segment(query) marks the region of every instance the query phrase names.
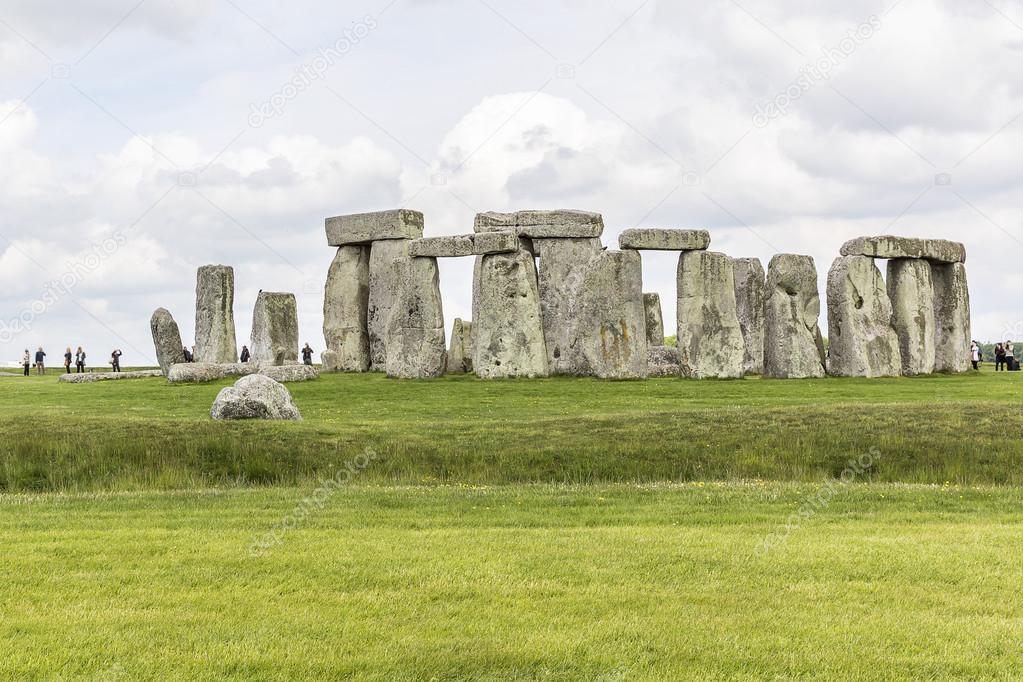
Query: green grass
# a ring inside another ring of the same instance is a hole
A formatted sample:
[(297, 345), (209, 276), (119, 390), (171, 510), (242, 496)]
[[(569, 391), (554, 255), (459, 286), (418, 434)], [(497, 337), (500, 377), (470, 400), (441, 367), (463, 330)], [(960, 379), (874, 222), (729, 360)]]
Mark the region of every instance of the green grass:
[(85, 494), (0, 495), (0, 678), (117, 680), (216, 679), (554, 679), (639, 680), (690, 679), (1014, 679), (1022, 668), (1023, 498), (1019, 489), (863, 484), (844, 486), (820, 509), (766, 554), (757, 549), (821, 488), (817, 485), (751, 482), (599, 486), (342, 487), (313, 509), (262, 556), (249, 555), (251, 543), (283, 520), (314, 491), (302, 488)]
[(484, 382), (467, 376), (417, 382), (391, 381), (380, 375), (324, 375), (319, 381), (288, 385), (305, 419), (300, 423), (219, 423), (208, 418), (209, 406), (228, 380), (210, 385), (168, 385), (162, 378), (65, 386), (53, 377), (0, 377), (0, 492), (172, 489), (240, 485), (303, 485), (334, 472), (359, 454), (371, 450), (378, 457), (359, 477), (363, 483), (412, 484), (455, 482), (474, 484), (628, 482), (753, 479), (812, 481), (840, 475), (849, 458), (877, 448), (884, 455), (868, 475), (873, 481), (979, 484), (1023, 484), (1023, 419), (1019, 407), (1023, 374), (984, 372), (980, 374), (875, 380), (860, 379), (703, 381), (663, 379), (634, 382), (563, 379)]

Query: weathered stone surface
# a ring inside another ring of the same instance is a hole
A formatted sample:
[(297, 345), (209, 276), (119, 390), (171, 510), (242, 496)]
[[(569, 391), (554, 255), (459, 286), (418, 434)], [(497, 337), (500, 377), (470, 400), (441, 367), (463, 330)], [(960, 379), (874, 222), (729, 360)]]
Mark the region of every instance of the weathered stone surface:
[(874, 258), (892, 259), (897, 258), (925, 259), (944, 263), (965, 262), (966, 257), (965, 246), (961, 243), (946, 240), (910, 238), (886, 235), (874, 237), (861, 237), (847, 241), (841, 248), (840, 254), (844, 256), (862, 255)]
[(534, 256), (524, 250), (509, 254), (494, 254), (483, 256), (479, 263), (478, 290), (474, 304), (473, 337), (473, 367), (478, 377), (486, 379), (513, 377), (542, 377), (548, 374), (547, 360)]
[(765, 320), (764, 375), (775, 378), (803, 378), (822, 377), (825, 373), (825, 352), (823, 338), (818, 325), (820, 306), (816, 269), (812, 257), (793, 254), (778, 254), (771, 259), (768, 268), (765, 296)]
[(553, 210), (549, 211), (527, 210), (514, 213), (498, 213), (492, 212), (477, 214), (473, 230), (477, 233), (513, 229), (522, 237), (550, 239), (557, 238), (586, 238), (599, 237), (603, 230), (603, 220), (601, 214), (574, 210)]
[(744, 346), (736, 309), (733, 268), (731, 259), (723, 253), (704, 251), (686, 251), (680, 255), (677, 273), (677, 346), (684, 375), (694, 378), (742, 378)]
[(223, 265), (206, 265), (199, 268), (197, 274), (195, 330), (196, 362), (220, 363), (234, 362), (238, 359), (233, 308), (234, 294), (234, 275), (232, 267)]
[(294, 294), (281, 292), (268, 292), (262, 291), (257, 297), (253, 315), (251, 339), (251, 362), (263, 365), (281, 365), (298, 360), (299, 334), (297, 315), (297, 302)]
[(576, 296), (580, 287), (582, 275), (592, 258), (602, 250), (600, 239), (590, 238), (586, 239), (540, 239), (533, 241), (539, 257), (539, 286), (545, 344), (551, 374), (564, 375), (584, 375), (588, 373), (588, 368), (575, 336)]
[(851, 376), (874, 377), (897, 376), (901, 374), (901, 363), (898, 338), (892, 324), (892, 307), (884, 281), (873, 259), (865, 256), (843, 256), (835, 259), (828, 274), (827, 287), (827, 302), (829, 337), (827, 372), (835, 376)]
[(223, 371), (224, 376), (244, 376), (257, 373), (260, 367), (257, 363), (251, 362), (239, 363), (224, 363), (217, 366)]
[(733, 258), (733, 272), (735, 287), (737, 314), (744, 343), (743, 369), (745, 374), (764, 374), (764, 315), (765, 293), (765, 272), (760, 260), (756, 258)]
[(325, 223), (328, 246), (342, 246), (352, 244), (366, 244), (379, 240), (409, 240), (423, 237), (424, 217), (421, 212), (407, 209), (398, 209), (378, 212), (345, 215), (327, 218)]
[(178, 326), (170, 312), (164, 308), (158, 308), (151, 317), (151, 329), (157, 360), (165, 376), (171, 365), (184, 361), (183, 346)]
[(283, 383), (313, 380), (319, 378), (319, 373), (314, 367), (303, 364), (288, 364), (279, 366), (265, 366), (260, 368), (258, 374), (268, 377), (278, 382)]
[(398, 294), (390, 315), (386, 345), (386, 372), (389, 377), (405, 379), (435, 378), (443, 375), (446, 367), (446, 356), (444, 324), (437, 263), (435, 258), (416, 258), (396, 261), (392, 265), (394, 272), (393, 280), (398, 284)]
[(400, 282), (396, 280), (396, 272), (392, 266), (397, 261), (407, 261), (411, 260), (408, 254), (409, 240), (385, 240), (372, 243), (370, 254), (367, 326), (369, 336), (371, 367), (372, 371), (386, 371), (386, 339), (391, 310), (400, 292)]
[(926, 261), (914, 259), (893, 259), (888, 261), (886, 284), (893, 308), (893, 326), (898, 336), (903, 374), (908, 376), (933, 373), (935, 368), (935, 337), (934, 292), (930, 266)]
[(641, 256), (635, 251), (601, 251), (592, 258), (583, 272), (575, 314), (575, 335), (590, 373), (603, 379), (633, 379), (647, 377), (647, 342), (645, 324), (646, 313), (643, 300)]
[(140, 371), (116, 372), (90, 372), (82, 373), (62, 374), (58, 376), (58, 381), (66, 383), (89, 383), (99, 381), (120, 380), (159, 377), (165, 376), (162, 370), (138, 370)]
[(645, 313), (645, 320), (647, 341), (650, 346), (664, 346), (664, 333), (663, 316), (660, 297), (658, 293), (644, 293), (643, 298)]
[(679, 377), (684, 375), (677, 347), (661, 346), (650, 346), (648, 349), (648, 377)]
[(170, 383), (203, 383), (220, 379), (226, 376), (223, 365), (210, 363), (182, 363), (172, 365), (168, 371), (167, 378)]
[(253, 419), (276, 420), (301, 420), (301, 416), (286, 387), (269, 377), (258, 374), (242, 377), (233, 386), (222, 389), (213, 403), (211, 410), (211, 417), (216, 420), (236, 420)]
[(462, 257), (474, 255), (473, 235), (454, 235), (450, 236), (429, 237), (411, 240), (409, 244), (409, 256), (414, 257)]
[(447, 374), (473, 372), (472, 322), (456, 318), (452, 329), (447, 361)]
[(515, 231), (506, 231), (484, 232), (472, 235), (474, 255), (486, 255), (496, 253), (512, 253), (524, 247), (531, 251), (532, 247), (528, 240), (520, 238)]
[(935, 337), (935, 371), (952, 373), (967, 372), (971, 367), (970, 356), (971, 336), (970, 304), (965, 265), (961, 263), (947, 264), (932, 263), (932, 282), (934, 293)]
[(619, 236), (619, 245), (621, 249), (682, 251), (697, 250), (706, 250), (710, 244), (710, 233), (704, 230), (636, 228), (624, 230)]
[(324, 362), (324, 368), (329, 371), (366, 372), (370, 366), (369, 335), (368, 326), (370, 247), (352, 245), (339, 248), (330, 266), (325, 284), (323, 334), (330, 363)]

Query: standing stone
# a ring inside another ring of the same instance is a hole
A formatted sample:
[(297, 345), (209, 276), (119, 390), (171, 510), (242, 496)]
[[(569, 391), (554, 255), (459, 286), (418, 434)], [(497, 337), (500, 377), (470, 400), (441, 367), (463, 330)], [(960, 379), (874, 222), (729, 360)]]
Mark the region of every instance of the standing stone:
[(323, 331), (326, 347), (322, 357), (324, 370), (331, 371), (366, 372), (370, 365), (369, 340), (367, 323), (368, 315), (370, 247), (352, 245), (339, 247), (329, 269), (325, 286)]
[(645, 319), (647, 342), (649, 346), (664, 346), (664, 335), (663, 316), (659, 294), (655, 293), (643, 293), (643, 300), (645, 311)]
[(541, 313), (541, 306), (534, 258), (529, 252), (522, 250), (511, 254), (497, 254), (482, 256), (479, 265), (479, 285), (474, 307), (473, 334), (473, 367), (478, 377), (486, 379), (513, 377), (543, 377), (548, 375), (547, 357)]
[(162, 372), (166, 376), (172, 364), (184, 362), (183, 346), (178, 326), (169, 311), (164, 308), (158, 308), (151, 317), (151, 329), (157, 360)]
[(744, 346), (736, 309), (733, 268), (730, 258), (722, 253), (706, 251), (686, 251), (680, 255), (677, 273), (677, 345), (683, 372), (691, 378), (742, 378)]
[(395, 279), (397, 273), (392, 266), (397, 261), (409, 261), (409, 240), (399, 239), (375, 241), (370, 248), (368, 305), (367, 320), (372, 371), (386, 371), (386, 337), (391, 310), (399, 293), (400, 283)]
[(389, 377), (407, 379), (436, 378), (443, 375), (446, 368), (446, 354), (444, 324), (438, 270), (436, 258), (420, 258), (400, 259), (392, 263), (393, 274), (392, 281), (397, 284), (397, 293), (391, 310), (386, 339), (386, 372)]
[(827, 302), (829, 337), (828, 373), (835, 376), (883, 377), (901, 375), (901, 363), (898, 338), (892, 324), (892, 305), (881, 274), (873, 259), (865, 256), (843, 256), (835, 259), (829, 271), (827, 283)]
[(968, 371), (971, 367), (970, 357), (971, 335), (970, 307), (965, 265), (961, 263), (947, 264), (932, 263), (932, 281), (934, 292), (935, 336), (935, 371), (955, 373)]
[(448, 353), (447, 368), (447, 373), (451, 374), (458, 373), (468, 373), (473, 371), (472, 323), (456, 317), (453, 325)]
[(232, 267), (223, 265), (206, 265), (200, 267), (197, 272), (195, 328), (196, 362), (221, 363), (232, 363), (237, 361), (237, 345), (233, 310), (234, 290), (234, 273)]
[(297, 316), (297, 302), (294, 294), (278, 292), (260, 292), (254, 308), (251, 338), (251, 362), (259, 364), (274, 365), (281, 365), (291, 362), (298, 362), (299, 334)]
[(642, 275), (641, 256), (637, 251), (601, 251), (590, 261), (583, 273), (575, 312), (576, 338), (590, 373), (602, 379), (626, 379), (645, 378), (648, 373), (647, 335), (645, 326), (646, 314), (642, 289)]
[(588, 370), (581, 348), (574, 337), (574, 318), (577, 313), (575, 300), (582, 277), (592, 258), (602, 250), (601, 240), (594, 238), (579, 239), (567, 238), (563, 239), (535, 239), (534, 243), (539, 259), (539, 288), (545, 344), (551, 374), (562, 375), (585, 375)]
[(930, 265), (926, 260), (910, 259), (893, 259), (888, 261), (887, 288), (893, 307), (893, 325), (898, 336), (903, 374), (909, 376), (934, 373), (935, 365), (935, 326), (934, 293)]
[(760, 260), (756, 258), (739, 258), (733, 260), (737, 313), (745, 347), (743, 365), (745, 374), (764, 374), (764, 321), (765, 273)]
[(777, 378), (801, 378), (822, 377), (825, 373), (825, 354), (823, 338), (818, 325), (820, 306), (816, 269), (812, 257), (792, 254), (777, 254), (771, 260), (768, 267), (765, 304), (764, 376)]

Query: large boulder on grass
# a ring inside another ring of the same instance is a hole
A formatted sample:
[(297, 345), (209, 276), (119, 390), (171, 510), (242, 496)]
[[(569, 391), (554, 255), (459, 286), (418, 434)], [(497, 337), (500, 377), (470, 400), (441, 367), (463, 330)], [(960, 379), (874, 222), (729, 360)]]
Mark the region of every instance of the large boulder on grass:
[(301, 416), (287, 388), (280, 383), (264, 375), (256, 374), (241, 378), (234, 385), (221, 390), (211, 408), (211, 417), (216, 420), (237, 420), (252, 419), (275, 420), (300, 420)]

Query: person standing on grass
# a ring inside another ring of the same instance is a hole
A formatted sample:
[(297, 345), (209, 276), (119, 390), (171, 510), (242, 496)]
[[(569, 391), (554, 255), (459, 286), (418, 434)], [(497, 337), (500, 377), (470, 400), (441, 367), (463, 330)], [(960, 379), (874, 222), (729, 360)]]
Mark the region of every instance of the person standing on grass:
[(31, 357), (28, 349), (25, 349), (22, 361), (24, 372), (24, 376), (30, 376)]
[(1011, 340), (1007, 340), (1004, 345), (1005, 353), (1005, 360), (1006, 370), (1011, 371), (1015, 371), (1016, 368), (1014, 354), (1014, 347)]
[(120, 358), (123, 353), (120, 349), (115, 349), (111, 355), (111, 363), (113, 372), (121, 372), (120, 363)]
[(85, 369), (86, 354), (81, 346), (79, 346), (76, 351), (75, 358), (76, 369), (77, 373), (83, 373)]
[(303, 361), (305, 365), (312, 365), (313, 350), (308, 342), (307, 342), (302, 350)]
[(971, 342), (971, 350), (970, 348), (972, 366), (974, 370), (979, 370), (979, 364), (981, 359), (980, 348), (979, 344), (975, 340)]
[(1005, 350), (1000, 342), (995, 345), (994, 351), (995, 359), (995, 371), (1000, 371), (1004, 369), (1005, 359)]
[(45, 368), (44, 359), (46, 355), (42, 347), (38, 347), (37, 351), (35, 355), (35, 363), (37, 374), (41, 375), (45, 375)]
[(249, 362), (251, 355), (249, 350), (247, 346), (243, 345), (240, 356), (240, 360), (243, 364)]
[(73, 356), (70, 345), (66, 350), (64, 357), (64, 361), (65, 373), (71, 373), (70, 367), (71, 367)]

